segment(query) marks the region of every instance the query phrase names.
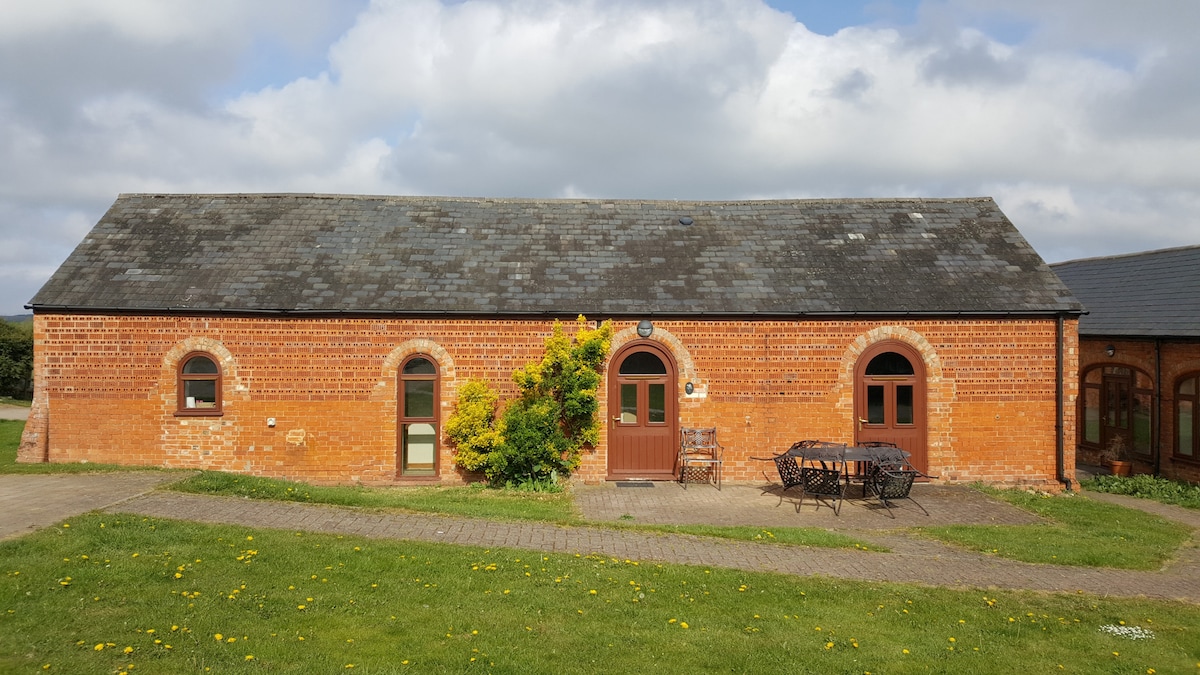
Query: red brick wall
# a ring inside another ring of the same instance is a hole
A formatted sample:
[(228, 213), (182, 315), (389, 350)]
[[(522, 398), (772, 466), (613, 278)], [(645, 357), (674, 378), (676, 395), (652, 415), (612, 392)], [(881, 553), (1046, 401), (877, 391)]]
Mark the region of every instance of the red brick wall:
[[(1182, 376), (1200, 371), (1200, 342), (1177, 342), (1165, 341), (1160, 344), (1158, 357), (1161, 361), (1161, 399), (1158, 415), (1161, 422), (1161, 434), (1158, 440), (1158, 471), (1163, 477), (1200, 483), (1200, 457), (1189, 458), (1175, 455), (1175, 391), (1177, 379)], [(1153, 380), (1156, 375), (1156, 353), (1154, 340), (1117, 340), (1102, 338), (1080, 338), (1080, 375), (1090, 368), (1099, 365), (1127, 366), (1140, 370)], [(1134, 467), (1135, 473), (1155, 473), (1153, 456), (1150, 461), (1136, 461)], [(1095, 449), (1083, 444), (1079, 437), (1079, 448), (1082, 458), (1092, 462), (1097, 461)], [(1108, 346), (1115, 347), (1114, 355), (1110, 358), (1105, 351)]]
[[(227, 470), (319, 482), (383, 484), (396, 481), (396, 372), (401, 360), (413, 353), (431, 354), (441, 367), (441, 420), (450, 416), (458, 385), (474, 378), (489, 379), (506, 395), (512, 394), (511, 372), (539, 356), (550, 321), (230, 318), (180, 318), (38, 314), (35, 318), (35, 400), (20, 452), (21, 461), (81, 461)], [(748, 458), (778, 452), (801, 438), (854, 441), (854, 370), (858, 354), (882, 339), (911, 344), (926, 362), (929, 470), (949, 482), (980, 481), (1055, 487), (1055, 320), (825, 321), (658, 321), (651, 339), (667, 346), (679, 375), (680, 426), (717, 426), (726, 452), (726, 480), (741, 482), (761, 481), (764, 465)], [(175, 417), (178, 360), (197, 349), (212, 354), (222, 365), (224, 409), (222, 417)], [(1075, 439), (1076, 322), (1066, 322), (1066, 439)], [(604, 431), (599, 446), (585, 455), (578, 477), (588, 481), (604, 480), (608, 470)], [(636, 338), (633, 321), (615, 324), (614, 351)], [(440, 454), (442, 481), (462, 481), (443, 442)], [(1067, 466), (1073, 477), (1074, 443), (1066, 444)], [(608, 420), (607, 395), (601, 394), (601, 419)], [(693, 382), (695, 394), (684, 394), (685, 382)]]

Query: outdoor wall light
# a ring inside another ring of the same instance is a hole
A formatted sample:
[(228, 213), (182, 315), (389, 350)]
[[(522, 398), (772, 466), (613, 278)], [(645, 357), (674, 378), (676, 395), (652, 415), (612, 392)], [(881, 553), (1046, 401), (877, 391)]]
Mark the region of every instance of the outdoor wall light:
[(1106, 355), (1110, 358), (1114, 356), (1116, 351), (1114, 346), (1110, 344), (1110, 345), (1106, 346), (1105, 351)]
[(693, 383), (689, 381), (685, 385), (685, 393), (688, 395), (692, 395), (695, 389)]
[(637, 325), (637, 333), (640, 337), (645, 338), (649, 337), (653, 332), (654, 327), (651, 321), (643, 318)]

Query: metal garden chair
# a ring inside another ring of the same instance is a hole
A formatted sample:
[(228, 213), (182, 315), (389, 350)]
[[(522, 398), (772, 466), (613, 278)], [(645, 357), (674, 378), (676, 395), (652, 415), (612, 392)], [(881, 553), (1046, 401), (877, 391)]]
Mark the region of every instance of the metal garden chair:
[(800, 474), (802, 494), (797, 510), (801, 508), (806, 495), (812, 495), (817, 502), (818, 510), (823, 497), (831, 502), (836, 515), (840, 515), (840, 508), (845, 495), (847, 481), (842, 480), (846, 473), (845, 445), (826, 443), (820, 443), (803, 450), (803, 455), (800, 465)]
[(681, 432), (679, 461), (680, 469), (679, 479), (685, 490), (691, 477), (700, 474), (707, 476), (707, 481), (721, 490), (722, 467), (723, 463), (722, 456), (723, 448), (717, 440), (717, 429), (713, 428), (682, 428)]
[[(779, 502), (776, 507), (782, 504), (787, 490), (801, 485), (801, 472), (798, 457), (802, 456), (803, 450), (821, 442), (813, 440), (805, 440), (794, 443), (787, 451), (770, 457), (751, 457), (751, 459), (762, 461), (772, 461), (776, 468), (781, 487), (779, 491)], [(774, 482), (763, 489), (765, 493), (774, 488)]]

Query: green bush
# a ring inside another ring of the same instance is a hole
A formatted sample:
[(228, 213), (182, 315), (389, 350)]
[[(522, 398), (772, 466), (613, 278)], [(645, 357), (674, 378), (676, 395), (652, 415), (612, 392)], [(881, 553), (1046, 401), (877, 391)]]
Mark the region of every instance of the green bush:
[(1186, 507), (1200, 509), (1200, 486), (1159, 478), (1146, 474), (1125, 477), (1106, 475), (1097, 476), (1083, 484), (1086, 489), (1108, 493), (1128, 495)]
[(471, 380), (460, 389), (455, 413), (448, 419), (445, 429), (447, 436), (456, 448), (455, 463), (469, 471), (484, 471), (487, 465), (489, 455), (502, 437), (502, 429), (496, 429), (495, 416), (499, 396), (487, 383), (479, 380)]
[(611, 343), (611, 326), (607, 321), (594, 330), (586, 328), (586, 318), (579, 316), (574, 340), (567, 336), (560, 322), (555, 322), (551, 336), (545, 340), (543, 358), (515, 372), (513, 376), (519, 395), (507, 404), (499, 420), (494, 416), (498, 397), (485, 382), (472, 382), (461, 389), (456, 411), (447, 422), (447, 435), (456, 446), (456, 463), (468, 470), (482, 470), (491, 484), (543, 489), (568, 476), (578, 468), (582, 448), (599, 440), (599, 424), (596, 418), (600, 374)]

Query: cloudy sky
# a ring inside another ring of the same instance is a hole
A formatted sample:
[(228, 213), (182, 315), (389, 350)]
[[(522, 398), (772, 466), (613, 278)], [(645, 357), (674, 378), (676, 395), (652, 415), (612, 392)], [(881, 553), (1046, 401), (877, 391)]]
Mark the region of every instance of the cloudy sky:
[(232, 0), (15, 0), (0, 4), (0, 315), (17, 314), (121, 192), (300, 192), (476, 196), (704, 199), (991, 195), (1048, 262), (1200, 243), (1200, 6), (1196, 0)]

